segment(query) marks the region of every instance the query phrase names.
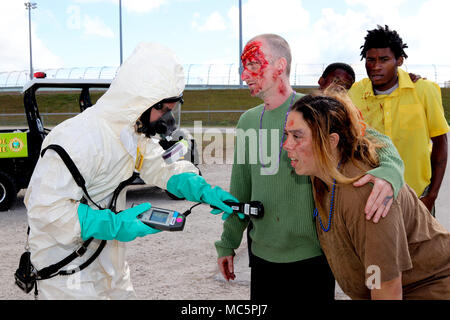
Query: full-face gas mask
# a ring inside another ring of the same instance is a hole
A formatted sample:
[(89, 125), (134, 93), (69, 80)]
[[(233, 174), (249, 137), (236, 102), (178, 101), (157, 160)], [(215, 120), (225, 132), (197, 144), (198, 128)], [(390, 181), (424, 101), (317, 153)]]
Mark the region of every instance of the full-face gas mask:
[[(179, 95), (181, 96), (164, 99), (154, 105), (144, 112), (136, 122), (136, 131), (139, 133), (144, 133), (147, 137), (151, 137), (159, 134), (163, 138), (170, 136), (177, 128), (177, 123), (179, 126), (180, 112), (180, 108), (184, 101), (183, 98), (183, 94)], [(176, 102), (176, 106), (172, 110), (165, 113), (156, 121), (150, 123), (150, 116), (152, 109), (161, 110), (163, 109), (165, 103), (173, 103)]]

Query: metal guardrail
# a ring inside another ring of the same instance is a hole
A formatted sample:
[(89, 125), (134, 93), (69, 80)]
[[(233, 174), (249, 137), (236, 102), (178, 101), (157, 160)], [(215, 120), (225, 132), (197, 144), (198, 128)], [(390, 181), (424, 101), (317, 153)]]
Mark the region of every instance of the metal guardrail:
[[(242, 113), (247, 111), (247, 109), (243, 110), (182, 110), (181, 113), (184, 114), (205, 113)], [(41, 118), (42, 117), (51, 116), (64, 116), (62, 115), (73, 116), (80, 114), (74, 112), (72, 113), (40, 113)], [(23, 116), (25, 120), (25, 114), (23, 113), (1, 113), (2, 118), (3, 117), (8, 117), (8, 116), (12, 117)]]
[[(216, 115), (222, 113), (229, 114), (233, 113), (238, 114), (242, 114), (248, 110), (243, 109), (241, 110), (182, 110), (180, 114), (203, 114), (203, 121), (204, 125), (208, 126), (219, 122), (223, 120), (223, 117), (219, 117)], [(4, 114), (0, 114), (0, 127), (5, 128), (12, 127), (10, 128), (24, 127), (28, 127), (27, 121), (26, 117), (24, 113), (6, 113)], [(44, 126), (48, 127), (52, 127), (67, 119), (75, 116), (80, 113), (74, 112), (66, 112), (64, 113), (40, 113)], [(186, 120), (185, 117), (181, 117), (188, 123), (195, 121), (198, 119), (190, 119)], [(226, 119), (230, 122), (234, 121), (237, 123), (238, 118), (234, 117), (236, 119)]]
[[(219, 89), (224, 88), (229, 89), (240, 88), (239, 83), (239, 66), (236, 64), (188, 64), (184, 66), (186, 85), (192, 89)], [(113, 79), (118, 71), (118, 67), (112, 66), (106, 66), (94, 67), (81, 67), (46, 69), (36, 69), (36, 71), (41, 71), (47, 73), (47, 78), (56, 79)], [(328, 64), (329, 63), (307, 64), (296, 63), (291, 65), (291, 75), (290, 79), (293, 86), (307, 86), (316, 85), (319, 78)], [(420, 64), (404, 64), (403, 68), (410, 72), (420, 75), (437, 83), (442, 87), (450, 87), (450, 65)], [(8, 71), (0, 72), (0, 91), (5, 91), (5, 87), (11, 90), (23, 86), (29, 79), (29, 70), (22, 70), (20, 71)], [(363, 63), (351, 64), (355, 71), (357, 80), (366, 77), (366, 71)]]

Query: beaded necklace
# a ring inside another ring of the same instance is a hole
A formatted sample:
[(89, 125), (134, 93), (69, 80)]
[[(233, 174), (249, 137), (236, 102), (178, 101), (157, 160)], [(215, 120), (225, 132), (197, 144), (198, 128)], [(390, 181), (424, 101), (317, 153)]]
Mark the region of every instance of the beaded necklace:
[[(324, 228), (319, 214), (318, 216), (318, 211), (317, 206), (314, 210), (313, 216), (314, 218), (318, 217), (320, 226), (324, 232), (328, 232), (330, 230), (331, 226), (331, 220), (334, 209), (334, 197), (336, 186), (336, 179), (333, 179), (332, 193), (330, 203), (330, 209), (328, 219), (328, 223), (327, 228)], [(340, 161), (337, 168), (339, 169), (339, 168), (341, 164)]]
[[(285, 116), (284, 126), (283, 129), (283, 133), (279, 149), (279, 157), (277, 165), (275, 169), (271, 172), (268, 174), (273, 174), (277, 172), (279, 165), (280, 162), (283, 143), (283, 141), (285, 137), (285, 133), (284, 131), (286, 127), (287, 119), (288, 116), (291, 108), (294, 102), (294, 97), (295, 99), (296, 92), (293, 92), (290, 104)], [(265, 171), (266, 169), (267, 171), (266, 166), (263, 162), (262, 151), (262, 123), (264, 114), (266, 109), (264, 105), (264, 107), (260, 117), (259, 140), (258, 148), (260, 159), (261, 165)]]

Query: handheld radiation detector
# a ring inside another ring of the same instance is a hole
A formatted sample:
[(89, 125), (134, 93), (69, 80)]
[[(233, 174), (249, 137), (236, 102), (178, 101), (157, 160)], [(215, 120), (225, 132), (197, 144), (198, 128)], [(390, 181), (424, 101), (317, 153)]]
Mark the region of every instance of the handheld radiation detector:
[(162, 208), (153, 207), (148, 210), (138, 215), (137, 217), (140, 221), (149, 226), (153, 228), (165, 231), (182, 231), (185, 225), (186, 217), (182, 214), (176, 211)]
[[(264, 207), (261, 201), (252, 201), (248, 203), (239, 203), (228, 201), (223, 201), (224, 203), (232, 208), (234, 213), (241, 213), (247, 216), (255, 218), (262, 218), (264, 214)], [(210, 206), (216, 209), (218, 208), (214, 206), (213, 206)]]

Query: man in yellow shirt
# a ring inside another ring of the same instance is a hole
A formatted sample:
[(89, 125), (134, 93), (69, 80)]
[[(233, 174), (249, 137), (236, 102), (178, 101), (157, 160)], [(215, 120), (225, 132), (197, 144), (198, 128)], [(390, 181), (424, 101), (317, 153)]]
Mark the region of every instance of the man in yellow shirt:
[[(429, 210), (433, 212), (434, 204), (438, 194), (445, 171), (447, 160), (447, 138), (446, 133), (450, 130), (444, 115), (440, 87), (435, 83), (427, 80), (421, 79), (414, 84), (407, 73), (399, 68), (407, 57), (404, 51), (407, 46), (402, 40), (396, 31), (378, 26), (378, 28), (368, 31), (361, 53), (361, 59), (366, 59), (365, 65), (368, 77), (354, 84), (348, 93), (355, 104), (361, 111), (366, 122), (375, 129), (391, 138), (404, 162), (406, 183), (411, 186)], [(430, 138), (433, 143), (430, 149)]]

